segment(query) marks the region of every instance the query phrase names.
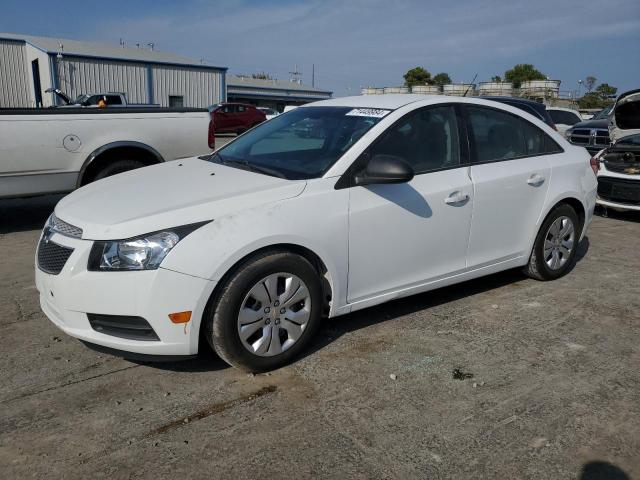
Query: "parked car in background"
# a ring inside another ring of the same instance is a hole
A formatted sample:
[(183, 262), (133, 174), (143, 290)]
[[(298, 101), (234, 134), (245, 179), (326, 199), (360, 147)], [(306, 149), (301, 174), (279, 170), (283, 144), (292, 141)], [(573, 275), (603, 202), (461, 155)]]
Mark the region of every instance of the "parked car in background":
[(78, 107), (74, 108), (28, 109), (0, 109), (0, 198), (22, 197), (50, 193), (66, 192), (114, 174), (153, 164), (210, 152), (207, 131), (209, 116), (206, 109), (125, 108), (113, 108), (97, 109)]
[[(261, 371), (276, 368), (292, 360), (310, 343), (324, 315), (333, 317), (436, 288), (512, 268), (522, 268), (531, 277), (542, 280), (558, 279), (572, 269), (579, 243), (592, 219), (597, 182), (584, 149), (573, 146), (547, 124), (508, 105), (478, 99), (412, 95), (386, 95), (338, 98), (306, 105), (254, 128), (211, 155), (151, 167), (94, 183), (62, 199), (45, 227), (37, 251), (36, 282), (43, 311), (59, 328), (100, 350), (128, 356), (169, 360), (196, 354), (204, 337), (223, 360), (244, 370)], [(314, 134), (304, 138), (296, 134), (296, 124), (314, 124)]]
[(494, 101), (512, 106), (528, 113), (539, 119), (554, 129), (557, 129), (548, 111), (546, 106), (542, 103), (522, 98), (516, 97), (490, 96), (480, 96), (482, 99)]
[(295, 109), (299, 107), (295, 105), (288, 105), (284, 107), (283, 113), (286, 113)]
[(592, 156), (604, 148), (608, 147), (610, 143), (609, 129), (609, 119), (613, 106), (612, 105), (605, 108), (593, 116), (591, 120), (583, 121), (575, 124), (565, 131), (565, 136), (572, 144), (585, 147)]
[(216, 133), (232, 133), (241, 134), (266, 120), (266, 116), (264, 112), (258, 110), (255, 106), (241, 103), (221, 103), (210, 107), (214, 128)]
[(136, 108), (147, 107), (159, 107), (159, 104), (136, 104), (128, 102), (125, 94), (121, 92), (93, 93), (79, 95), (76, 99), (72, 100), (63, 92), (59, 89), (50, 88), (45, 91), (48, 93), (54, 93), (63, 104), (57, 108), (80, 107), (91, 107), (95, 108), (102, 107)]
[(610, 130), (610, 135), (613, 141), (612, 145), (599, 152), (592, 161), (598, 169), (598, 194), (597, 203), (605, 207), (620, 210), (633, 210), (640, 211), (640, 90), (632, 90), (619, 96), (612, 110)]
[(258, 109), (264, 113), (265, 113), (267, 121), (273, 118), (274, 118), (280, 114), (277, 110), (271, 108), (263, 107), (257, 107)]
[(559, 107), (547, 107), (547, 110), (558, 131), (563, 134), (572, 126), (583, 121), (583, 119), (577, 111), (572, 109)]

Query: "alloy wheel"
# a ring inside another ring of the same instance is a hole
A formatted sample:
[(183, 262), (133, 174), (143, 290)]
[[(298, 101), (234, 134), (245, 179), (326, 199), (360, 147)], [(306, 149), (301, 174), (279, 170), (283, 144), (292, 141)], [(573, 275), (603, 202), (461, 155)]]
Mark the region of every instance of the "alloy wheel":
[(544, 260), (546, 264), (550, 269), (555, 271), (563, 268), (569, 260), (574, 247), (575, 239), (575, 230), (573, 222), (568, 216), (561, 216), (554, 221), (549, 228), (546, 235), (543, 248)]

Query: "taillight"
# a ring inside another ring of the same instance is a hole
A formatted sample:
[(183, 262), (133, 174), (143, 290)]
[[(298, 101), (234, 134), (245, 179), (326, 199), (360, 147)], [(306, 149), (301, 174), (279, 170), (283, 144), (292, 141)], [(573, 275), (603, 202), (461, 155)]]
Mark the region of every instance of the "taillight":
[(600, 163), (596, 156), (592, 156), (590, 160), (590, 165), (595, 175), (596, 175), (600, 168)]
[(208, 127), (208, 145), (211, 149), (215, 149), (215, 135), (214, 120), (214, 116), (212, 112), (210, 115), (210, 121)]

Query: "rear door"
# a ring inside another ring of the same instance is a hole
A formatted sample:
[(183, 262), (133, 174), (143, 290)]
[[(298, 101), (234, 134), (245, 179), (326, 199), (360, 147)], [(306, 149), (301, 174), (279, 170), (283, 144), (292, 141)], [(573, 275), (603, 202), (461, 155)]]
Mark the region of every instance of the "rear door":
[(465, 106), (472, 154), (471, 177), (474, 189), (473, 219), (471, 228), (468, 257), (468, 267), (472, 269), (522, 256), (529, 256), (528, 248), (535, 232), (536, 224), (544, 206), (551, 173), (550, 155), (563, 151), (543, 130), (519, 116), (505, 111), (483, 106)]

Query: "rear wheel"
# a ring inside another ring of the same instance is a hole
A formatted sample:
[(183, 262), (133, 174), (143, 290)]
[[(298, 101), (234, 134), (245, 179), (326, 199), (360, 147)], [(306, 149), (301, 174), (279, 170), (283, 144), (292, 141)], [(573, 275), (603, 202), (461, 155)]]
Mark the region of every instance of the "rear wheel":
[(552, 210), (543, 223), (537, 236), (529, 262), (524, 271), (528, 276), (540, 280), (553, 280), (566, 274), (574, 265), (576, 258), (576, 252), (580, 235), (580, 226), (579, 219), (574, 209), (570, 205), (562, 204)]
[(114, 175), (139, 168), (146, 166), (143, 162), (135, 160), (128, 159), (116, 160), (118, 161), (111, 162), (102, 167), (94, 176), (91, 181), (95, 181)]
[(313, 336), (320, 322), (323, 303), (321, 283), (317, 271), (309, 261), (298, 255), (284, 251), (271, 251), (259, 255), (242, 264), (223, 285), (205, 324), (207, 339), (219, 356), (228, 363), (244, 370), (255, 372), (270, 370), (285, 365), (301, 352)]

